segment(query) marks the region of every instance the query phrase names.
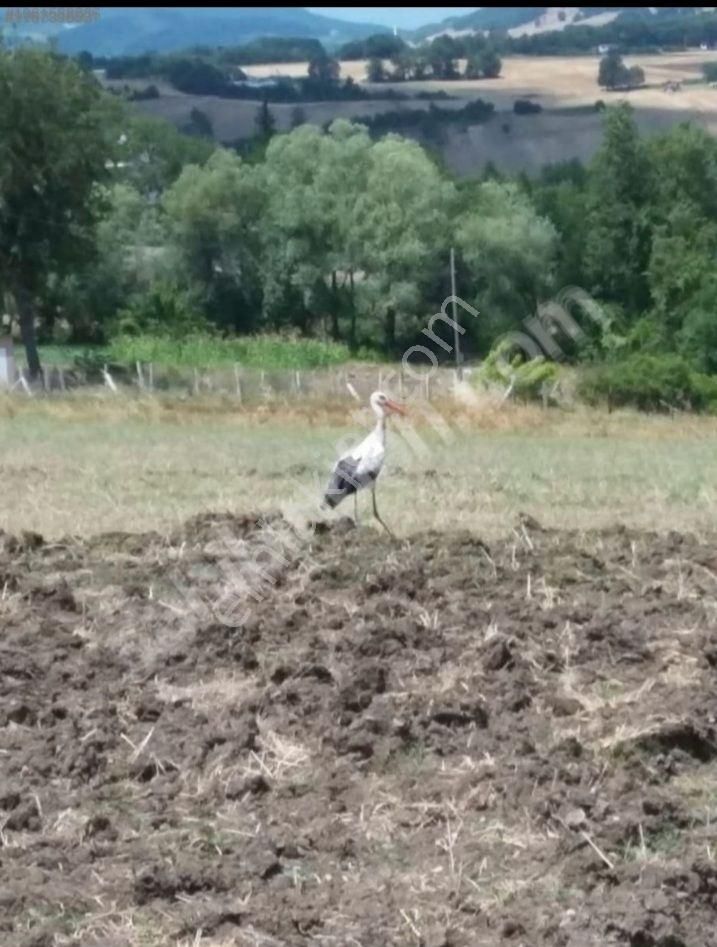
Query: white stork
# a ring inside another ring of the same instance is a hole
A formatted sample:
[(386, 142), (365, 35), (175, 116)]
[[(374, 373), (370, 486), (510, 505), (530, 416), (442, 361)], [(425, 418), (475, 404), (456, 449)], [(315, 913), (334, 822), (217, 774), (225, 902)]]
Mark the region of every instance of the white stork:
[(335, 466), (324, 496), (323, 506), (333, 509), (349, 495), (354, 494), (355, 500), (355, 509), (357, 514), (357, 491), (370, 485), (372, 491), (373, 509), (374, 516), (387, 532), (393, 537), (391, 531), (380, 517), (376, 502), (376, 481), (383, 465), (385, 454), (386, 420), (389, 413), (407, 414), (404, 407), (393, 401), (381, 391), (375, 391), (370, 398), (370, 405), (377, 419), (374, 429), (361, 443), (342, 454)]

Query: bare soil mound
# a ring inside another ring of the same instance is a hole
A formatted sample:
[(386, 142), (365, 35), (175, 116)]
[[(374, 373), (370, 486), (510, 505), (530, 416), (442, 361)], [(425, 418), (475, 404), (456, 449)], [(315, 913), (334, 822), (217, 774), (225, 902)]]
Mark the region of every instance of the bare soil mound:
[[(36, 534), (0, 538), (0, 943), (10, 946), (197, 944), (458, 947), (462, 945), (708, 947), (717, 943), (717, 545), (686, 536), (609, 531), (585, 534), (546, 531), (526, 517), (504, 541), (487, 545), (474, 535), (425, 533), (404, 544), (344, 520), (272, 555), (260, 520), (217, 515), (195, 518), (173, 536), (117, 534), (46, 544)], [(258, 561), (264, 566), (265, 585), (241, 612), (235, 579)]]

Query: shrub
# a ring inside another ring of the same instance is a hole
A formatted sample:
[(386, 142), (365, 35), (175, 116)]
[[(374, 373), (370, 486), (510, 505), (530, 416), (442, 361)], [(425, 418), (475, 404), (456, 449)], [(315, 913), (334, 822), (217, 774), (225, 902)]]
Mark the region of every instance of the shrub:
[(205, 319), (199, 313), (199, 307), (190, 294), (169, 285), (158, 285), (146, 294), (133, 300), (130, 305), (117, 314), (113, 335), (127, 337), (146, 335), (181, 337), (205, 330), (207, 326)]
[(542, 107), (539, 103), (535, 103), (526, 99), (516, 99), (513, 106), (513, 110), (516, 115), (536, 114), (542, 111)]
[(138, 101), (156, 99), (160, 97), (159, 91), (156, 85), (151, 84), (142, 89), (135, 90), (129, 94), (129, 99), (132, 101)]
[(687, 360), (680, 355), (637, 353), (615, 362), (601, 365), (585, 372), (580, 381), (578, 389), (579, 395), (590, 404), (606, 402), (612, 407), (629, 406), (648, 411), (663, 411), (675, 408), (699, 410), (717, 410), (717, 378), (694, 371)]
[(433, 91), (421, 90), (415, 94), (414, 98), (418, 100), (441, 100), (441, 101), (453, 99), (454, 97), (442, 89)]
[(706, 81), (711, 82), (717, 81), (717, 62), (707, 62), (703, 64), (703, 73)]
[(377, 57), (373, 57), (368, 61), (367, 70), (367, 78), (370, 83), (380, 83), (385, 81), (387, 77), (382, 59)]
[(190, 94), (205, 95), (221, 95), (226, 92), (229, 85), (227, 78), (223, 72), (211, 64), (200, 60), (177, 59), (170, 61), (166, 71), (169, 82), (179, 91)]
[(511, 395), (519, 401), (547, 401), (560, 378), (561, 369), (556, 363), (541, 356), (525, 361), (517, 354), (509, 363), (507, 359), (510, 348), (509, 344), (501, 343), (490, 353), (480, 367), (475, 376), (478, 383), (486, 386), (499, 385), (506, 388), (512, 384)]

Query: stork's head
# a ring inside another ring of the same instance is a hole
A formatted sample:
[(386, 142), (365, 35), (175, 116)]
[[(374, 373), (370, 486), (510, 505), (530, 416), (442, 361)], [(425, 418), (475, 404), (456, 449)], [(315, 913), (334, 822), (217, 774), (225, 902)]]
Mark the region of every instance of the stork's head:
[(370, 402), (372, 408), (375, 414), (378, 418), (384, 418), (391, 413), (397, 413), (402, 415), (406, 415), (405, 407), (391, 400), (387, 395), (380, 391), (376, 391), (371, 395)]

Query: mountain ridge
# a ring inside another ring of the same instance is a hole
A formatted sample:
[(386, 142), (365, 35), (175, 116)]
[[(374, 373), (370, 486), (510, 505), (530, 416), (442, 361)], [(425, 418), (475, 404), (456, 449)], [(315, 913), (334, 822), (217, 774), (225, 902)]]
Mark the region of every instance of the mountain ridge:
[[(318, 39), (331, 52), (350, 41), (393, 32), (389, 27), (368, 22), (349, 22), (296, 7), (197, 8), (103, 7), (97, 20), (74, 26), (59, 23), (22, 21), (13, 27), (6, 18), (7, 8), (0, 8), (0, 16), (6, 38), (16, 36), (43, 42), (52, 38), (60, 52), (73, 55), (85, 50), (97, 56), (135, 55), (148, 52), (169, 53), (197, 46), (225, 46), (242, 45), (262, 37)], [(467, 14), (449, 17), (414, 30), (399, 30), (399, 35), (412, 45), (445, 34), (455, 36), (502, 31), (513, 37), (560, 31), (570, 26), (601, 26), (618, 18), (689, 17), (714, 8), (606, 7), (498, 7), (477, 8)]]
[(171, 52), (197, 45), (240, 45), (261, 37), (315, 38), (330, 47), (373, 34), (392, 32), (388, 27), (371, 23), (354, 23), (314, 13), (299, 7), (189, 8), (119, 8), (99, 8), (100, 15), (96, 20), (71, 27), (61, 24), (22, 22), (15, 28), (7, 25), (6, 8), (0, 8), (0, 12), (6, 35), (12, 37), (13, 32), (43, 41), (52, 35), (60, 52), (74, 54), (86, 50), (95, 55), (115, 56), (137, 54), (150, 51)]

